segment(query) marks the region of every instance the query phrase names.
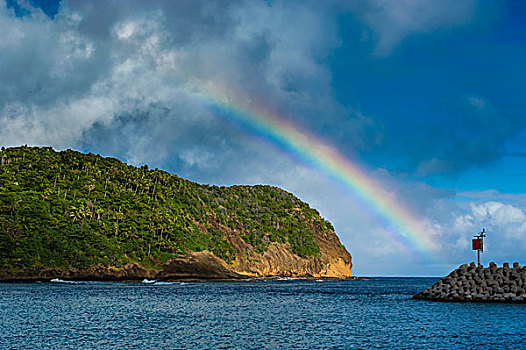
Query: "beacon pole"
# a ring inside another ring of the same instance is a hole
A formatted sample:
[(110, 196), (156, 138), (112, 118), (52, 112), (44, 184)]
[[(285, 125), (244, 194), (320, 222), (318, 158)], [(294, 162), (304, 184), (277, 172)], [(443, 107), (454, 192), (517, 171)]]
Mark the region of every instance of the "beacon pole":
[(483, 239), (486, 235), (485, 234), (485, 229), (483, 228), (481, 232), (477, 235), (474, 235), (475, 238), (472, 241), (472, 248), (473, 250), (477, 250), (478, 264), (477, 266), (481, 266), (480, 261), (480, 253), (483, 252)]

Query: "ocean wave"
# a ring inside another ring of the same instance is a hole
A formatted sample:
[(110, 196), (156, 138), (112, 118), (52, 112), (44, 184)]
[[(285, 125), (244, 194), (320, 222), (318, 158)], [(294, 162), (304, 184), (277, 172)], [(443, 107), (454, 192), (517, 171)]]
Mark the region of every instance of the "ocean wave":
[(57, 278), (50, 280), (51, 283), (67, 284), (80, 285), (116, 285), (123, 282), (105, 281), (85, 281), (87, 280), (81, 281), (64, 280)]
[(163, 285), (185, 285), (189, 283), (185, 282), (167, 281), (161, 281), (144, 279), (142, 282), (143, 284), (156, 285), (156, 286)]
[(159, 282), (155, 282), (154, 285), (183, 285), (188, 283), (182, 282), (173, 282), (161, 281), (157, 281)]
[[(65, 284), (81, 285), (88, 284), (106, 284), (117, 285), (122, 284), (127, 282), (111, 281), (78, 281), (66, 280), (55, 278), (49, 281), (52, 283)], [(140, 283), (150, 285), (183, 285), (190, 284), (187, 282), (177, 282), (161, 281), (145, 279)]]
[(49, 282), (56, 283), (73, 284), (82, 284), (86, 282), (81, 281), (74, 281), (64, 280), (57, 278), (53, 279)]

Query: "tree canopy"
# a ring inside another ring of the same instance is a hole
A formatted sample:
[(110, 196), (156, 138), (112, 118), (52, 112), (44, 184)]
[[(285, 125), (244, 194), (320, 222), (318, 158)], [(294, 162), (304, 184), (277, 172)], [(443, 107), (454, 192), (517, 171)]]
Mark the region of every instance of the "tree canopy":
[(69, 150), (58, 152), (49, 147), (22, 147), (2, 148), (0, 154), (0, 269), (16, 269), (34, 267), (86, 267), (98, 264), (118, 266), (131, 262), (152, 266), (166, 261), (174, 256), (193, 251), (209, 250), (230, 264), (236, 260), (236, 252), (229, 242), (228, 235), (238, 235), (258, 253), (263, 253), (271, 242), (289, 243), (292, 251), (302, 257), (319, 256), (320, 248), (314, 239), (314, 232), (334, 231), (332, 225), (321, 217), (317, 211), (291, 194), (279, 188), (265, 185), (224, 187), (198, 184), (161, 170), (128, 165), (116, 159)]

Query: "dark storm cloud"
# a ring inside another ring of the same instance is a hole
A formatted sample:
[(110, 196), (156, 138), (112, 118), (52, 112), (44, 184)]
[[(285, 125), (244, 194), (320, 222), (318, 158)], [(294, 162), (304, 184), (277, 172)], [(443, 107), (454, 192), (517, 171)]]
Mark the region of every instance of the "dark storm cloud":
[[(204, 86), (221, 86), (259, 104), (264, 103), (271, 110), (330, 140), (346, 154), (363, 156), (372, 150), (398, 149), (401, 140), (383, 135), (398, 133), (378, 116), (371, 117), (339, 102), (332, 87), (332, 72), (327, 60), (340, 43), (336, 19), (339, 11), (351, 11), (375, 34), (377, 49), (385, 55), (406, 36), (464, 22), (469, 19), (473, 4), (457, 5), (450, 3), (425, 7), (413, 2), (368, 1), (349, 5), (336, 2), (324, 5), (314, 2), (160, 1), (64, 1), (54, 21), (40, 13), (18, 19), (4, 8), (0, 21), (10, 39), (1, 44), (0, 80), (3, 139), (5, 145), (23, 143), (50, 144), (60, 148), (81, 146), (103, 152), (107, 144), (98, 134), (105, 135), (104, 126), (116, 133), (115, 124), (136, 125), (133, 113), (156, 115), (151, 106), (160, 106), (165, 110), (163, 119), (146, 119), (139, 128), (124, 128), (112, 150), (127, 160), (137, 162), (169, 160), (162, 151), (153, 159), (131, 155), (144, 153), (137, 143), (128, 141), (140, 137), (143, 143), (164, 141), (167, 148), (177, 141), (182, 151), (187, 145), (176, 131), (171, 137), (164, 130), (196, 130), (209, 115), (185, 97), (185, 91)], [(495, 146), (477, 141), (477, 136), (464, 138), (456, 128), (454, 132), (441, 135), (435, 142), (404, 137), (418, 153), (408, 151), (406, 157), (416, 165), (408, 167), (422, 174), (455, 171), (484, 161), (476, 158), (498, 156), (499, 146), (508, 135), (505, 131), (493, 138)], [(234, 137), (220, 124), (215, 124), (218, 138)], [(434, 128), (433, 122), (424, 122), (423, 128)], [(213, 154), (216, 147), (212, 145), (208, 152)], [(469, 129), (473, 125), (467, 120), (465, 126)], [(117, 144), (127, 145), (118, 150)]]
[[(332, 6), (324, 8), (315, 2), (285, 2), (163, 1), (148, 3), (140, 1), (108, 2), (63, 1), (61, 10), (53, 20), (37, 12), (23, 18), (17, 18), (7, 9), (2, 10), (1, 25), (8, 29), (9, 42), (3, 41), (0, 74), (2, 93), (0, 99), (2, 144), (9, 145), (24, 143), (47, 144), (60, 148), (79, 147), (103, 153), (112, 153), (134, 163), (153, 162), (160, 165), (175, 163), (173, 159), (188, 160), (190, 165), (196, 165), (196, 142), (203, 141), (198, 148), (208, 157), (200, 157), (212, 163), (225, 153), (225, 147), (239, 147), (231, 138), (241, 137), (224, 124), (214, 121), (214, 116), (197, 105), (187, 94), (196, 88), (220, 86), (236, 95), (241, 92), (245, 99), (253, 100), (315, 132), (345, 134), (345, 144), (350, 150), (367, 148), (371, 140), (378, 139), (374, 131), (371, 138), (362, 130), (374, 128), (372, 120), (343, 106), (332, 97), (331, 73), (324, 61), (338, 42)], [(145, 152), (149, 143), (159, 149), (175, 148), (173, 152)], [(229, 161), (238, 164), (243, 154), (232, 149)], [(202, 138), (201, 133), (205, 130), (216, 133), (214, 137)], [(216, 142), (223, 142), (223, 148), (217, 147)]]

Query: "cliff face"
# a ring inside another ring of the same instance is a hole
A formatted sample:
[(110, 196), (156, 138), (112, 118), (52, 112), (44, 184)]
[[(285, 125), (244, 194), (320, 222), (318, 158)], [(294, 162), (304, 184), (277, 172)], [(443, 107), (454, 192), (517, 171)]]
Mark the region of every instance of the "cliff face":
[(0, 151), (0, 280), (44, 280), (54, 278), (75, 279), (120, 280), (203, 278), (234, 278), (279, 276), (298, 277), (351, 277), (351, 256), (341, 244), (331, 224), (305, 203), (282, 189), (269, 186), (237, 186), (225, 187), (201, 185), (163, 171), (129, 166), (115, 159), (71, 151), (56, 152), (50, 148), (20, 147)]
[(209, 251), (191, 252), (183, 256), (176, 257), (159, 266), (153, 267), (146, 267), (134, 262), (119, 267), (99, 265), (82, 268), (73, 268), (69, 269), (46, 267), (21, 269), (14, 271), (4, 270), (0, 272), (0, 281), (8, 282), (25, 281), (49, 281), (53, 279), (74, 280), (117, 281), (168, 280), (185, 280), (189, 279), (204, 280), (231, 279), (244, 279), (254, 277), (264, 277), (347, 278), (352, 277), (351, 271), (350, 254), (347, 261), (340, 257), (324, 256), (319, 258), (303, 259), (293, 255), (286, 247), (275, 245), (269, 254), (265, 254), (264, 260), (260, 262), (249, 262), (242, 260), (233, 266), (226, 263)]
[(257, 259), (244, 257), (238, 259), (232, 266), (208, 251), (189, 252), (185, 255), (176, 257), (159, 266), (153, 267), (145, 267), (135, 262), (118, 267), (101, 265), (97, 265), (84, 268), (75, 268), (67, 269), (46, 267), (19, 269), (15, 271), (6, 270), (0, 271), (0, 281), (47, 281), (57, 278), (67, 280), (133, 281), (140, 281), (144, 279), (157, 280), (212, 279), (241, 279), (253, 277), (275, 277), (350, 278), (352, 274), (351, 256), (344, 248), (330, 242), (322, 245), (322, 252), (320, 257), (302, 258), (294, 254), (286, 244), (272, 244), (266, 252), (258, 255)]
[(318, 257), (303, 258), (292, 252), (289, 244), (272, 243), (266, 251), (261, 254), (254, 252), (250, 254), (241, 254), (250, 250), (245, 242), (239, 239), (238, 236), (229, 237), (231, 244), (239, 253), (240, 258), (235, 261), (233, 268), (235, 272), (245, 276), (256, 277), (276, 276), (299, 277), (323, 277), (346, 278), (352, 276), (351, 269), (352, 267), (351, 256), (341, 244), (338, 238), (335, 234), (331, 235), (325, 235), (318, 233), (314, 236), (317, 243), (320, 247), (320, 253)]

